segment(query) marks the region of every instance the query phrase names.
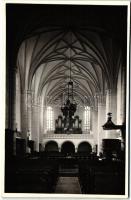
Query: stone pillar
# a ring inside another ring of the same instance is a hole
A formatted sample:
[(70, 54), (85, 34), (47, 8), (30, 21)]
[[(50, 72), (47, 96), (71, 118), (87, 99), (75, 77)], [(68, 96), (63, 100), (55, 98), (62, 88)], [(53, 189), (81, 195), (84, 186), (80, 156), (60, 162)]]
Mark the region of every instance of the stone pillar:
[(16, 143), (17, 131), (20, 131), (21, 129), (21, 110), (20, 105), (21, 105), (20, 86), (20, 78), (17, 70), (15, 68), (14, 72), (11, 73), (14, 73), (15, 83), (14, 82), (15, 86), (14, 89), (12, 93), (13, 103), (14, 104), (10, 105), (12, 107), (13, 111), (12, 120), (11, 124), (12, 128), (10, 128), (14, 131), (13, 138), (13, 154), (16, 155)]
[(122, 124), (126, 122), (126, 100), (127, 96), (126, 85), (126, 70), (124, 66), (122, 69), (122, 78), (121, 93), (121, 116)]
[(117, 124), (121, 125), (122, 124), (121, 113), (121, 103), (122, 97), (121, 99), (122, 94), (121, 96), (122, 92), (122, 80), (121, 67), (120, 67), (118, 75), (117, 84)]
[(16, 127), (18, 131), (21, 131), (21, 90), (20, 87), (21, 89), (20, 83), (21, 85), (20, 80), (20, 75), (18, 71), (16, 74), (16, 115), (15, 113), (16, 117)]
[[(107, 113), (111, 112), (112, 114), (112, 122), (115, 124), (117, 124), (117, 91), (114, 89), (110, 89), (106, 91), (106, 118), (105, 123), (107, 120)], [(116, 138), (118, 134), (117, 134), (115, 130), (111, 131), (112, 130), (108, 131), (103, 131), (106, 133), (104, 134), (106, 139)]]
[(47, 107), (45, 106), (43, 106), (43, 130), (45, 135), (47, 132), (47, 124), (46, 121), (47, 123), (46, 118), (47, 120), (46, 115), (46, 111)]
[(25, 151), (28, 152), (27, 140), (28, 128), (28, 120), (27, 105), (27, 90), (23, 90), (21, 93), (21, 136), (24, 140), (25, 138), (26, 143), (26, 147)]
[(90, 107), (90, 129), (91, 133), (93, 129), (93, 109), (94, 108)]
[(95, 144), (97, 144), (98, 138), (98, 110), (94, 108), (92, 108), (92, 129), (94, 141)]
[(115, 89), (108, 89), (106, 92), (106, 114), (110, 112), (112, 113), (112, 119), (113, 123), (115, 123), (116, 125), (117, 121), (117, 93)]
[(32, 108), (32, 125), (31, 129), (32, 137), (32, 141), (33, 139), (35, 143), (34, 146), (34, 150), (38, 152), (39, 152), (39, 120), (40, 110), (40, 106), (39, 106), (37, 97), (35, 97), (33, 101)]
[(76, 145), (75, 147), (75, 153), (79, 152), (78, 151), (78, 147)]
[(60, 153), (61, 151), (61, 146), (59, 144), (58, 149)]
[(101, 151), (102, 153), (102, 139), (104, 138), (104, 134), (105, 134), (103, 130), (103, 127), (102, 127), (106, 121), (106, 106), (105, 95), (101, 94), (98, 96), (98, 136), (97, 140), (98, 150), (97, 154), (98, 156)]
[(9, 79), (8, 86), (7, 86), (9, 93), (7, 91), (6, 95), (8, 95), (7, 98), (6, 113), (6, 120), (7, 128), (8, 128), (14, 131), (16, 128), (16, 75), (17, 69), (16, 67), (12, 67), (8, 74), (9, 78), (8, 76)]
[(40, 103), (39, 101), (40, 109), (40, 119), (39, 120), (40, 124), (39, 135), (39, 140), (41, 144), (43, 141), (44, 128), (43, 123), (43, 112), (44, 112), (42, 99), (40, 97)]
[(27, 91), (25, 90), (26, 91), (22, 91), (21, 96), (21, 127), (22, 137), (23, 139), (27, 139), (28, 126), (28, 122), (27, 109)]
[(31, 125), (31, 121), (32, 111), (32, 94), (31, 90), (28, 90), (27, 93), (27, 123), (28, 121), (27, 127), (29, 134), (30, 134), (29, 139), (32, 139)]
[(13, 154), (16, 155), (16, 135), (17, 137), (16, 133), (17, 135), (16, 131), (18, 127), (17, 128), (16, 113), (17, 109), (16, 108), (16, 99), (17, 101), (16, 97), (17, 98), (16, 94), (17, 96), (16, 87), (16, 77), (17, 69), (16, 67), (12, 67), (14, 68), (8, 73), (10, 73), (9, 78), (10, 76), (9, 85), (9, 102), (8, 106), (9, 110), (8, 114), (6, 114), (6, 118), (8, 116), (9, 123), (8, 125), (9, 129), (13, 130), (14, 134), (13, 132)]

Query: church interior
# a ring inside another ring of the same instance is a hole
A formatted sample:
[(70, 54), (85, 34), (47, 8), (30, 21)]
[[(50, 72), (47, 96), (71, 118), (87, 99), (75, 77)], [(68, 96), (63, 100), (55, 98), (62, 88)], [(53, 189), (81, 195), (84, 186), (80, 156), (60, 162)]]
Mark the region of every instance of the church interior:
[(62, 5), (30, 4), (6, 4), (6, 93), (5, 146), (5, 193), (33, 193), (104, 194), (125, 195), (125, 175), (126, 129), (126, 96), (127, 76), (126, 78), (127, 66), (127, 6), (81, 5)]

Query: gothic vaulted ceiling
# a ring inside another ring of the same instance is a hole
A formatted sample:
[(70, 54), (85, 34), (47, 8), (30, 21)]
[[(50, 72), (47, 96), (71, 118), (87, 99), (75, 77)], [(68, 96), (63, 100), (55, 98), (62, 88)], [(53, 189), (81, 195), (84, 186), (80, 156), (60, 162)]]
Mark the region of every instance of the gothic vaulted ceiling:
[[(86, 6), (44, 6), (44, 4), (41, 8), (35, 7), (30, 8), (26, 6), (28, 13), (27, 23), (23, 16), (20, 21), (21, 25), (19, 29), (14, 32), (18, 34), (15, 45), (17, 46), (16, 50), (17, 54), (17, 66), (19, 70), (21, 79), (21, 90), (31, 90), (35, 92), (36, 97), (42, 97), (43, 101), (48, 100), (48, 104), (55, 104), (60, 102), (62, 97), (67, 94), (67, 83), (70, 78), (70, 67), (71, 69), (71, 75), (74, 85), (74, 95), (76, 102), (85, 103), (85, 98), (88, 105), (91, 99), (94, 100), (95, 93), (104, 93), (106, 89), (114, 87), (116, 84), (118, 73), (120, 66), (123, 61), (123, 48), (125, 48), (123, 39), (126, 26), (122, 23), (124, 14), (124, 10), (119, 7), (110, 7), (100, 6), (96, 7)], [(22, 33), (20, 34), (22, 24), (24, 27)], [(19, 12), (23, 12), (20, 8)], [(36, 8), (37, 12), (33, 12)], [(20, 15), (17, 10), (17, 15)]]

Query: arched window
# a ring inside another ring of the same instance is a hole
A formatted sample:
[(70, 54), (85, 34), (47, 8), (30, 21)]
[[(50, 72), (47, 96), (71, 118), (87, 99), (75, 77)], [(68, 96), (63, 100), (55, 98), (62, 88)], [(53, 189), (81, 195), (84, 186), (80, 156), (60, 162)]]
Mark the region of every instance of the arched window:
[(85, 106), (84, 113), (84, 130), (90, 130), (90, 107), (89, 106)]
[(48, 106), (50, 107), (47, 107), (46, 119), (47, 119), (47, 130), (53, 130), (53, 119), (54, 121), (53, 111), (52, 107)]

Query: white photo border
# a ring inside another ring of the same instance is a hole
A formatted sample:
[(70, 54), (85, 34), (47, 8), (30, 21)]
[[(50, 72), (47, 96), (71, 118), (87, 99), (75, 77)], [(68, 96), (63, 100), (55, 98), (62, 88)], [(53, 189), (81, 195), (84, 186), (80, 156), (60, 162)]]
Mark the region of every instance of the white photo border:
[[(2, 87), (2, 91), (1, 93), (2, 95), (0, 99), (0, 108), (2, 119), (1, 117), (0, 123), (1, 141), (1, 169), (2, 174), (1, 181), (1, 193), (2, 197), (24, 197), (38, 198), (38, 197), (51, 199), (56, 198), (65, 198), (80, 199), (91, 198), (89, 199), (96, 198), (104, 198), (102, 199), (111, 198), (115, 199), (118, 198), (128, 198), (128, 196), (129, 190), (128, 192), (129, 187), (128, 182), (129, 184), (129, 156), (130, 158), (129, 152), (129, 132), (130, 134), (129, 126), (130, 120), (129, 122), (130, 109), (129, 105), (130, 105), (129, 99), (130, 93), (130, 77), (129, 58), (129, 54), (130, 32), (130, 1), (88, 1), (84, 0), (80, 1), (57, 1), (59, 0), (55, 1), (30, 0), (5, 0), (1, 2), (0, 10), (1, 16), (0, 22), (1, 24), (1, 39), (0, 37), (2, 47), (0, 51), (1, 59), (1, 65), (0, 82)], [(126, 137), (126, 154), (125, 181), (126, 179), (125, 186), (125, 195), (90, 195), (86, 194), (88, 195), (81, 194), (83, 195), (76, 194), (70, 195), (72, 194), (42, 194), (20, 193), (5, 193), (4, 190), (4, 166), (5, 160), (4, 156), (5, 140), (4, 138), (5, 134), (5, 104), (2, 102), (5, 102), (6, 88), (5, 90), (6, 64), (6, 5), (7, 3), (28, 4), (58, 4), (63, 5), (61, 4), (72, 5), (70, 4), (77, 5), (103, 5), (122, 6), (126, 5), (128, 9), (127, 28), (127, 69), (126, 82), (127, 80), (126, 89), (127, 93), (126, 97), (126, 129), (127, 127), (126, 133), (128, 137)]]

